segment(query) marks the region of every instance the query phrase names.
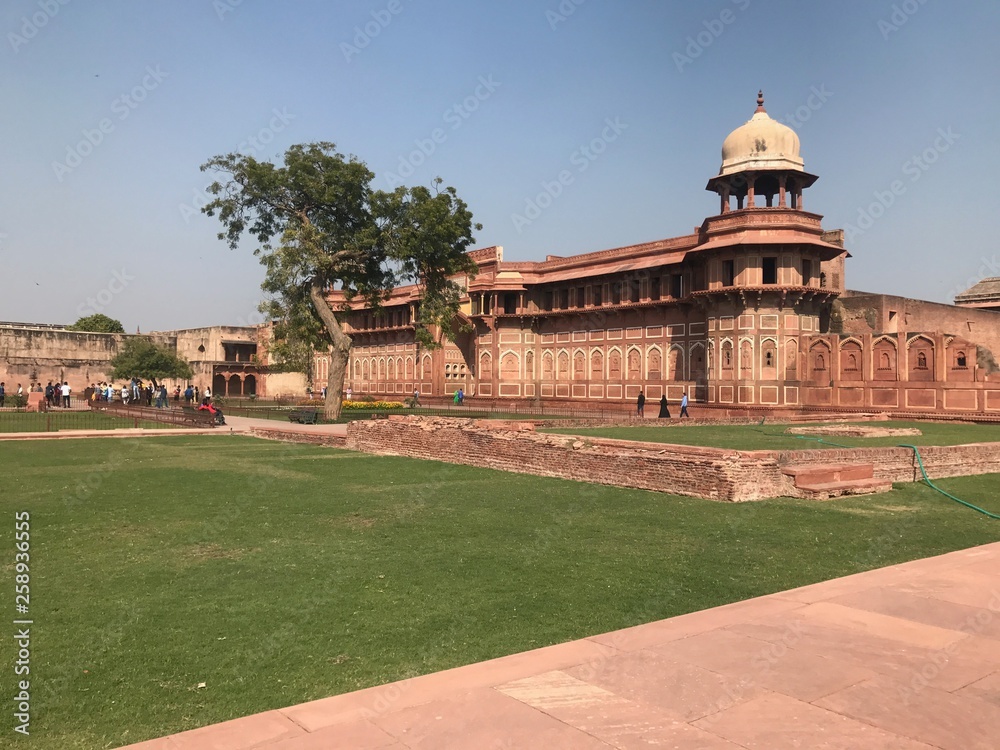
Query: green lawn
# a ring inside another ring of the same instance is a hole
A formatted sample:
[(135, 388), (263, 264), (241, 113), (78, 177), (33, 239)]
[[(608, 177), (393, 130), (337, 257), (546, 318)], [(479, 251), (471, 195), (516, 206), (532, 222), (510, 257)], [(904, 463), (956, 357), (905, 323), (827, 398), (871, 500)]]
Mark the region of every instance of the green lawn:
[[(687, 426), (675, 421), (667, 423), (652, 422), (649, 426), (594, 428), (546, 428), (539, 431), (556, 433), (661, 443), (745, 450), (795, 450), (841, 446), (856, 447), (887, 447), (901, 444), (932, 445), (948, 445), (984, 442), (1000, 442), (1000, 424), (969, 424), (918, 422), (868, 422), (856, 424), (879, 427), (912, 427), (921, 430), (922, 435), (884, 438), (853, 438), (838, 436), (797, 436), (784, 433), (789, 424)], [(816, 441), (815, 437), (821, 437), (825, 442)]]
[(141, 420), (136, 424), (134, 419), (116, 417), (93, 411), (73, 411), (53, 410), (46, 413), (0, 410), (0, 432), (39, 432), (69, 430), (95, 430), (133, 428), (137, 426), (143, 428), (174, 428), (178, 426), (146, 420)]
[[(897, 562), (1000, 540), (1000, 525), (917, 484), (878, 497), (816, 503), (789, 499), (734, 505), (437, 463), (224, 436), (166, 436), (154, 438), (2, 444), (5, 471), (0, 474), (4, 584), (12, 598), (15, 511), (31, 512), (32, 723), (30, 745), (38, 750), (87, 750), (110, 747), (445, 668), (599, 633)], [(998, 475), (944, 480), (940, 485), (970, 502), (999, 512)], [(15, 642), (2, 638), (0, 667), (11, 692)]]

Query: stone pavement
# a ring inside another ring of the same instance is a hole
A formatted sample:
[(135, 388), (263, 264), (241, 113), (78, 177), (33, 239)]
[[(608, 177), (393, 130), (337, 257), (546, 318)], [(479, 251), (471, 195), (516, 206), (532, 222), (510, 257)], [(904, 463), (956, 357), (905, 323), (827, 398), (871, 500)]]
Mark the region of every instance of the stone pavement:
[(330, 748), (349, 750), (579, 750), (657, 748), (680, 750), (783, 750), (791, 748), (838, 750), (994, 750), (1000, 746), (1000, 547), (998, 543), (895, 566), (597, 636), (261, 714), (130, 746), (134, 750), (315, 750)]

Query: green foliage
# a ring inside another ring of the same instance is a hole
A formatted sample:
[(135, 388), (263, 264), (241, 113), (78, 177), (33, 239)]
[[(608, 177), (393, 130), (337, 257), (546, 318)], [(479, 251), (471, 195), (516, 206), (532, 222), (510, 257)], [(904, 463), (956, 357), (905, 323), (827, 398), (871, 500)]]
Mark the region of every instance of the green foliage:
[(19, 394), (15, 393), (8, 393), (5, 398), (5, 406), (12, 408), (22, 408), (26, 406), (28, 401), (27, 394)]
[[(259, 243), (255, 251), (267, 271), (262, 287), (269, 299), (260, 308), (276, 325), (272, 353), (276, 361), (300, 371), (310, 372), (313, 352), (336, 350), (345, 361), (351, 340), (344, 334), (338, 317), (344, 310), (331, 310), (323, 297), (329, 290), (340, 289), (348, 300), (361, 299), (368, 306), (378, 310), (394, 286), (403, 283), (419, 284), (421, 295), (417, 337), (429, 347), (440, 345), (429, 332), (437, 327), (449, 336), (464, 288), (449, 277), (474, 274), (476, 265), (465, 253), (473, 241), (472, 214), (453, 188), (440, 189), (439, 179), (433, 189), (400, 187), (391, 192), (372, 191), (373, 173), (355, 157), (345, 158), (331, 142), (319, 142), (289, 147), (281, 167), (237, 153), (214, 157), (200, 168), (225, 176), (207, 189), (215, 198), (201, 210), (209, 216), (217, 215), (225, 230), (217, 235), (235, 250), (244, 234), (249, 234)], [(332, 366), (329, 392), (340, 393), (344, 371), (340, 370), (338, 383)]]
[(472, 213), (451, 186), (440, 190), (441, 180), (436, 178), (433, 192), (426, 187), (400, 188), (391, 193), (377, 192), (373, 198), (376, 213), (381, 219), (389, 258), (396, 265), (396, 283), (414, 283), (419, 287), (421, 300), (417, 314), (416, 329), (417, 340), (426, 347), (433, 348), (441, 344), (432, 333), (436, 327), (445, 337), (454, 338), (452, 323), (466, 289), (451, 278), (463, 275), (474, 277), (477, 265), (465, 253), (473, 241), (472, 228), (480, 229), (481, 225), (472, 223)]
[(110, 362), (111, 369), (109, 374), (115, 379), (126, 379), (135, 378), (160, 380), (166, 378), (186, 379), (191, 377), (193, 373), (189, 364), (166, 349), (158, 346), (148, 339), (140, 337), (127, 339), (121, 350)]
[(125, 333), (124, 328), (121, 322), (106, 315), (99, 313), (79, 318), (69, 329), (74, 331), (85, 332), (116, 333)]

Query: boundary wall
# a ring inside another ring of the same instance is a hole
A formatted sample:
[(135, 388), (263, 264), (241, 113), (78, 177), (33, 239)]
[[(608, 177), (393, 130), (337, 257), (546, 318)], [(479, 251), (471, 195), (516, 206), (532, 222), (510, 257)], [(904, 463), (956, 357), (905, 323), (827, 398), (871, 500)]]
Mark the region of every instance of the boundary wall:
[[(913, 451), (903, 448), (824, 449), (791, 451), (742, 451), (537, 433), (531, 423), (493, 423), (467, 419), (393, 415), (387, 419), (350, 422), (344, 447), (366, 453), (412, 457), (541, 476), (547, 476), (733, 502), (771, 498), (805, 496), (782, 471), (782, 467), (839, 463), (873, 463), (875, 476), (896, 482), (913, 482), (921, 478)], [(925, 466), (932, 478), (1000, 472), (1000, 443), (932, 447), (920, 448)]]

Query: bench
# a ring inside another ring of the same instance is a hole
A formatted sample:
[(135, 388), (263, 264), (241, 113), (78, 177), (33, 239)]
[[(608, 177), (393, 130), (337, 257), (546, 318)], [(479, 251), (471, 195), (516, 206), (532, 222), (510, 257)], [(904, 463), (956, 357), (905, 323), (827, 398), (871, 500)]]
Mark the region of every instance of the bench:
[(288, 415), (289, 421), (292, 422), (302, 424), (317, 424), (318, 418), (318, 409), (305, 408), (292, 411)]
[(181, 421), (192, 423), (199, 426), (215, 426), (216, 422), (215, 416), (205, 410), (201, 410), (188, 406), (183, 406)]
[(161, 409), (129, 405), (118, 402), (96, 402), (92, 401), (87, 403), (92, 411), (134, 420), (135, 427), (139, 427), (140, 421), (147, 420), (180, 425), (187, 425), (204, 428), (209, 427), (214, 427), (216, 423), (213, 415), (206, 411), (199, 411), (191, 407), (185, 407), (181, 409)]

